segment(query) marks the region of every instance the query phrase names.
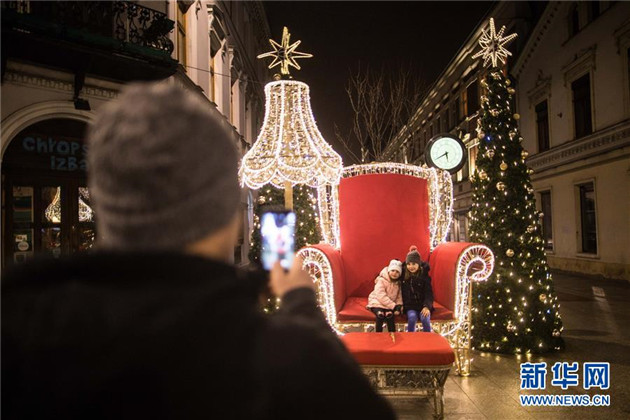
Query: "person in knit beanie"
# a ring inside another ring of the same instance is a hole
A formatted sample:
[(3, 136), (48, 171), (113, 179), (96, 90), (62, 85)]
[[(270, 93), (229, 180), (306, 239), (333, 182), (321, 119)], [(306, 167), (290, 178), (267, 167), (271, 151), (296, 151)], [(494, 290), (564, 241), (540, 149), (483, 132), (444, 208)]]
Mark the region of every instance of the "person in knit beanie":
[(383, 332), (383, 322), (387, 323), (388, 332), (395, 332), (395, 315), (399, 315), (401, 312), (402, 299), (399, 280), (402, 273), (402, 263), (395, 259), (390, 261), (389, 265), (381, 270), (380, 274), (376, 277), (374, 290), (369, 294), (367, 308), (373, 312), (375, 316), (375, 332)]
[[(349, 417), (395, 419), (392, 408), (371, 386), (359, 366), (332, 331), (318, 305), (312, 280), (297, 257), (287, 273), (277, 262), (268, 276), (242, 270), (232, 263), (239, 227), (244, 221), (238, 175), (237, 132), (201, 92), (176, 86), (177, 79), (160, 82), (124, 85), (117, 99), (99, 108), (88, 133), (88, 186), (97, 226), (95, 247), (91, 252), (57, 260), (33, 260), (7, 269), (2, 278), (2, 418), (7, 419), (57, 418), (62, 419), (200, 419), (209, 417), (254, 419)], [(259, 308), (260, 295), (268, 287), (283, 303), (275, 317), (266, 316)]]
[(415, 245), (412, 245), (409, 250), (406, 259), (401, 282), (401, 288), (403, 304), (403, 310), (408, 319), (407, 332), (416, 332), (416, 325), (419, 319), (421, 321), (424, 332), (431, 332), (430, 316), (433, 309), (433, 294), (431, 282), (431, 278), (429, 275), (429, 264), (423, 261)]

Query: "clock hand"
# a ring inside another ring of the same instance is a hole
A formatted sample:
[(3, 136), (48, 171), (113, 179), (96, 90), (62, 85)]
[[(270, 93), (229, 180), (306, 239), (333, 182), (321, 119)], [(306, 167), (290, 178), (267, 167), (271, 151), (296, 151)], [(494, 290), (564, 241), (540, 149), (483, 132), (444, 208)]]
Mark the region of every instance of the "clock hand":
[(446, 152), (440, 156), (436, 158), (437, 159), (435, 160), (440, 159), (445, 156), (446, 156), (448, 162), (448, 152)]

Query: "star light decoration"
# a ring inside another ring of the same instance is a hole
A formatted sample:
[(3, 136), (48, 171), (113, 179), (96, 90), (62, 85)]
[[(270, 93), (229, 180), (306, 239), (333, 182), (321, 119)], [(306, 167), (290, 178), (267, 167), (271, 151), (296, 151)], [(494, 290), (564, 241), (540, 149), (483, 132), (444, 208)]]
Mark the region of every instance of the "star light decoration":
[[(305, 83), (289, 79), (288, 66), (300, 69), (294, 58), (310, 58), (313, 55), (294, 51), (301, 41), (289, 45), (289, 33), (286, 26), (283, 31), (282, 45), (270, 39), (275, 51), (259, 55), (258, 58), (274, 57), (269, 69), (280, 64), (282, 76), (279, 80), (268, 83), (265, 87), (265, 116), (258, 138), (249, 151), (243, 157), (239, 173), (242, 185), (256, 190), (269, 183), (285, 190), (285, 207), (292, 208), (292, 186), (297, 184), (306, 185), (319, 189), (336, 188), (340, 179), (343, 166), (342, 159), (325, 140), (318, 129), (311, 109), (309, 87)], [(334, 220), (335, 203), (330, 203), (324, 208), (320, 207), (322, 220)]]
[(480, 37), (479, 44), (482, 49), (470, 58), (475, 59), (482, 56), (484, 60), (483, 64), (485, 68), (491, 60), (493, 68), (497, 66), (497, 62), (500, 60), (502, 64), (505, 64), (507, 57), (512, 55), (504, 46), (517, 37), (517, 34), (511, 34), (507, 36), (502, 36), (506, 28), (503, 25), (497, 34), (495, 28), (494, 19), (490, 17), (490, 26), (489, 31), (482, 30), (482, 36)]
[(274, 51), (264, 53), (257, 56), (257, 58), (273, 57), (275, 59), (269, 64), (268, 68), (270, 69), (280, 65), (280, 73), (284, 76), (289, 76), (289, 65), (299, 70), (301, 69), (300, 65), (294, 60), (300, 58), (313, 58), (312, 54), (295, 51), (302, 41), (298, 40), (289, 46), (290, 34), (287, 27), (284, 26), (281, 44), (278, 43), (272, 39), (268, 39)]

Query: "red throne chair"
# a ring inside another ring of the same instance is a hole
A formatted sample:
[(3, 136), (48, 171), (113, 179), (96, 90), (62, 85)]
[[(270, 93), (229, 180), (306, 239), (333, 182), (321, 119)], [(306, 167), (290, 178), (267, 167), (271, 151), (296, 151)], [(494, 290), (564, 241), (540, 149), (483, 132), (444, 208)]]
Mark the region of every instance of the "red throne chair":
[[(410, 245), (416, 245), (422, 258), (430, 264), (435, 309), (431, 321), (433, 330), (446, 338), (455, 351), (457, 372), (462, 375), (470, 374), (470, 322), (472, 282), (485, 280), (493, 271), (494, 257), (490, 249), (481, 244), (461, 242), (446, 242), (452, 216), (452, 184), (450, 174), (430, 168), (399, 164), (372, 164), (345, 167), (339, 187), (321, 187), (318, 192), (320, 219), (325, 239), (322, 243), (303, 248), (299, 252), (317, 287), (320, 303), (331, 326), (340, 334), (352, 331), (366, 331), (374, 324), (374, 315), (366, 308), (368, 295), (373, 290), (375, 276), (394, 258), (404, 261)], [(400, 316), (397, 320), (397, 330), (404, 331), (406, 319)]]

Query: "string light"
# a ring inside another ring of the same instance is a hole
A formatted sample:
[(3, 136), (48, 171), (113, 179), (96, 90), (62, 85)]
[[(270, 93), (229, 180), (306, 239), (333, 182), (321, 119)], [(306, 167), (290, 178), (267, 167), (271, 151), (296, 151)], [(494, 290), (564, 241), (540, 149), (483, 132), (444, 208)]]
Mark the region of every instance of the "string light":
[(281, 189), (287, 181), (293, 185), (300, 184), (316, 187), (322, 184), (338, 184), (342, 168), (342, 159), (323, 138), (316, 125), (310, 106), (309, 88), (304, 82), (283, 80), (268, 83), (265, 88), (266, 106), (264, 122), (257, 140), (243, 158), (239, 172), (241, 184), (257, 190), (268, 182)]

